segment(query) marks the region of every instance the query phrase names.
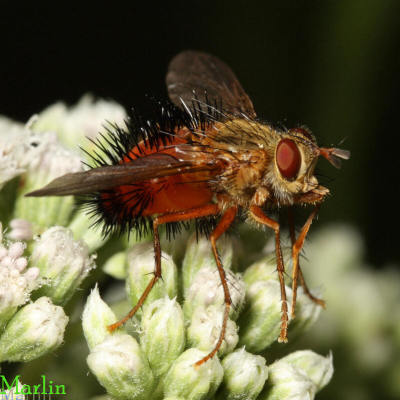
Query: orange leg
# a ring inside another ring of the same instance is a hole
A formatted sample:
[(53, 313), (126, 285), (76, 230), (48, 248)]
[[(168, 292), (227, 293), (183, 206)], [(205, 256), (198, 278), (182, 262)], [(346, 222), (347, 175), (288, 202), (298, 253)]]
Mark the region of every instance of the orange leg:
[(286, 292), (284, 280), (284, 265), (281, 248), (280, 241), (280, 227), (279, 223), (273, 220), (266, 216), (261, 208), (257, 206), (250, 206), (250, 212), (255, 221), (264, 225), (265, 225), (274, 230), (275, 234), (275, 245), (277, 264), (277, 269), (279, 278), (281, 293), (281, 328), (280, 335), (278, 339), (279, 342), (287, 342), (288, 314), (288, 310)]
[(210, 204), (202, 207), (180, 212), (162, 215), (154, 218), (153, 223), (153, 237), (155, 260), (155, 268), (154, 275), (136, 304), (134, 307), (125, 317), (113, 324), (108, 326), (107, 329), (111, 332), (123, 325), (125, 323), (134, 316), (137, 311), (143, 304), (155, 284), (161, 277), (161, 249), (158, 230), (158, 226), (170, 222), (175, 222), (189, 220), (196, 218), (217, 214), (219, 211), (218, 205), (214, 204)]
[(306, 222), (302, 228), (298, 237), (296, 241), (295, 235), (293, 215), (291, 209), (288, 210), (289, 226), (290, 234), (292, 245), (292, 258), (293, 262), (292, 277), (292, 290), (293, 294), (291, 312), (291, 318), (295, 318), (295, 310), (297, 298), (297, 286), (299, 278), (302, 286), (306, 295), (314, 302), (324, 307), (326, 306), (324, 301), (313, 296), (309, 290), (307, 286), (303, 275), (300, 266), (299, 259), (299, 255), (312, 222), (317, 213), (319, 209), (317, 205), (308, 218)]
[(220, 348), (225, 337), (227, 321), (228, 321), (230, 307), (232, 303), (226, 278), (226, 275), (220, 258), (216, 246), (216, 242), (221, 235), (226, 231), (235, 219), (237, 212), (237, 207), (235, 206), (228, 209), (223, 215), (215, 229), (210, 235), (210, 239), (220, 278), (224, 292), (224, 298), (225, 304), (222, 327), (217, 343), (212, 351), (202, 359), (195, 363), (195, 366), (199, 366), (214, 356)]

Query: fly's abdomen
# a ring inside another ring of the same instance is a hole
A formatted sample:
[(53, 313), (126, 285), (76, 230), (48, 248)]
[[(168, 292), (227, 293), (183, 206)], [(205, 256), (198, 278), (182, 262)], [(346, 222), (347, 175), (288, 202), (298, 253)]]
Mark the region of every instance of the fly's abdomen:
[[(97, 208), (103, 215), (106, 225), (123, 225), (130, 221), (144, 217), (149, 217), (160, 214), (173, 213), (187, 210), (209, 204), (214, 196), (208, 181), (214, 174), (208, 171), (201, 172), (179, 173), (169, 176), (150, 179), (119, 186), (101, 192), (97, 198)], [(187, 145), (187, 141), (181, 135), (177, 135), (167, 144), (158, 144), (150, 147), (142, 143), (132, 149), (129, 155), (122, 159), (120, 163), (135, 163), (135, 160), (151, 155), (169, 156), (171, 160), (180, 159), (185, 156), (182, 152), (182, 145)], [(193, 159), (193, 154), (188, 154), (189, 158)], [(201, 162), (201, 153), (197, 156)]]

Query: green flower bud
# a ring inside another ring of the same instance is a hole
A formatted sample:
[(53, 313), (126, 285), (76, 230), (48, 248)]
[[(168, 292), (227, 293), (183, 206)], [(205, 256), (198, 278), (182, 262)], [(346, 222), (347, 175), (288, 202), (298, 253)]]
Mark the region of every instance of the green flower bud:
[[(187, 297), (187, 292), (192, 284), (195, 277), (199, 270), (205, 267), (217, 270), (217, 266), (215, 260), (211, 247), (210, 240), (202, 236), (197, 238), (196, 234), (193, 234), (187, 244), (187, 248), (183, 262), (182, 268), (183, 284), (184, 297)], [(233, 252), (232, 242), (229, 237), (223, 236), (218, 242), (218, 249), (225, 271), (231, 268)]]
[[(296, 313), (296, 317), (292, 322), (290, 326), (292, 333), (302, 332), (310, 327), (318, 318), (322, 307), (311, 301), (307, 295), (305, 295), (302, 287), (298, 287), (297, 296)], [(243, 279), (249, 289), (255, 283), (260, 282), (274, 281), (279, 282), (278, 274), (276, 268), (276, 256), (274, 251), (269, 254), (261, 260), (255, 263), (244, 271)], [(283, 248), (283, 254), (285, 265), (290, 265), (291, 257), (291, 248)], [(288, 299), (292, 291), (286, 287)], [(276, 332), (278, 332), (278, 326), (276, 326)], [(314, 294), (318, 296), (319, 292)], [(277, 285), (272, 284), (276, 288)]]
[(262, 357), (247, 352), (242, 348), (226, 356), (222, 362), (222, 365), (224, 369), (224, 377), (222, 385), (217, 395), (217, 399), (226, 400), (238, 400), (242, 399), (251, 400), (256, 399), (262, 390), (268, 377), (268, 368), (266, 365), (266, 360)]
[(102, 233), (100, 228), (96, 226), (95, 228), (93, 225), (93, 221), (88, 214), (80, 210), (75, 214), (70, 223), (68, 227), (73, 233), (75, 239), (80, 239), (86, 243), (89, 249), (90, 254), (95, 251), (101, 247), (108, 241), (108, 237), (105, 237)]
[[(188, 341), (189, 347), (194, 347), (207, 352), (211, 351), (215, 346), (219, 338), (223, 320), (223, 311), (220, 307), (214, 306), (210, 306), (206, 308), (197, 307), (192, 314), (191, 322), (187, 331)], [(236, 347), (239, 339), (238, 332), (238, 328), (235, 322), (228, 318), (224, 341), (222, 343), (221, 347), (218, 352), (218, 356), (222, 356), (230, 352)]]
[[(239, 344), (252, 352), (259, 352), (264, 350), (272, 343), (277, 340), (280, 333), (281, 317), (281, 294), (279, 282), (274, 280), (256, 282), (249, 286), (246, 294), (247, 298), (246, 308), (241, 315), (238, 322), (240, 327), (240, 337)], [(290, 288), (286, 287), (286, 292), (289, 299), (291, 294)]]
[(84, 309), (82, 317), (82, 325), (84, 334), (90, 350), (92, 350), (97, 345), (103, 342), (106, 338), (112, 334), (107, 331), (107, 326), (112, 324), (118, 320), (115, 315), (105, 302), (101, 299), (97, 284), (88, 297)]
[(218, 358), (214, 357), (206, 362), (199, 366), (193, 365), (198, 361), (208, 354), (197, 349), (191, 348), (182, 353), (178, 359), (173, 363), (164, 380), (164, 394), (165, 398), (176, 397), (180, 397), (189, 400), (199, 400), (212, 398), (221, 382), (223, 377), (223, 369)]
[(48, 297), (41, 297), (33, 303), (24, 306), (14, 315), (7, 325), (5, 330), (0, 339), (0, 361), (30, 361), (39, 357), (55, 349), (62, 343), (64, 333), (68, 318), (61, 307), (53, 305)]
[(127, 276), (127, 256), (126, 251), (122, 251), (116, 253), (108, 259), (105, 263), (103, 267), (103, 271), (116, 279), (125, 279)]
[(300, 371), (289, 364), (283, 362), (278, 364), (277, 362), (269, 366), (269, 378), (265, 388), (258, 398), (260, 400), (278, 400), (287, 399), (300, 400), (305, 399), (310, 400), (314, 399), (315, 393), (315, 388), (312, 382), (303, 374)]
[(297, 351), (275, 362), (269, 366), (269, 377), (267, 386), (260, 397), (260, 400), (302, 399), (313, 399), (316, 393), (326, 385), (331, 379), (333, 372), (332, 357), (330, 355), (326, 358), (307, 350), (308, 351)]
[(185, 345), (185, 333), (183, 313), (181, 308), (175, 299), (170, 299), (167, 297), (154, 301), (145, 309), (142, 319), (142, 329), (140, 339), (141, 348), (145, 353), (156, 378), (166, 373), (173, 361), (183, 352)]
[(35, 245), (31, 257), (31, 263), (39, 268), (42, 279), (46, 277), (47, 283), (39, 289), (39, 294), (50, 297), (55, 304), (65, 304), (90, 271), (95, 267), (94, 258), (88, 254), (88, 248), (84, 242), (74, 240), (71, 231), (63, 227), (52, 227), (43, 233)]
[(326, 358), (310, 350), (295, 351), (279, 360), (288, 363), (303, 372), (313, 383), (316, 387), (316, 391), (320, 390), (328, 384), (332, 377), (334, 369), (333, 368), (333, 360), (331, 352)]
[[(127, 255), (128, 265), (128, 276), (126, 280), (127, 292), (132, 304), (136, 304), (153, 276), (155, 266), (153, 244), (146, 242), (136, 244), (129, 250)], [(172, 299), (177, 296), (177, 269), (175, 264), (169, 255), (162, 253), (161, 257), (162, 271), (162, 278), (155, 284), (144, 304), (144, 308), (156, 299), (164, 298), (166, 296)], [(138, 315), (141, 316), (142, 310), (138, 310)]]
[(51, 133), (38, 135), (35, 139), (36, 153), (32, 156), (17, 197), (14, 213), (14, 218), (23, 218), (33, 223), (33, 231), (40, 233), (43, 229), (53, 225), (66, 225), (69, 219), (74, 206), (73, 196), (55, 196), (35, 198), (36, 197), (24, 197), (25, 193), (39, 188), (45, 185), (55, 178), (70, 172), (76, 172), (82, 170), (81, 160), (79, 156), (71, 151), (66, 149), (58, 142), (55, 134)]
[[(184, 310), (185, 318), (190, 319), (194, 311), (197, 307), (206, 308), (212, 305), (219, 306), (223, 311), (224, 303), (224, 294), (219, 275), (218, 270), (211, 267), (203, 267), (196, 275), (189, 289), (188, 290), (184, 305)], [(232, 319), (236, 319), (243, 305), (245, 296), (245, 286), (240, 274), (236, 274), (229, 270), (226, 270), (226, 277), (232, 302), (232, 306), (230, 309), (230, 316)]]
[(27, 260), (23, 255), (26, 245), (21, 242), (14, 242), (8, 246), (2, 245), (2, 226), (0, 222), (0, 333), (8, 321), (17, 310), (19, 306), (27, 302), (29, 299), (31, 291), (38, 287), (40, 283), (38, 268), (26, 268), (28, 264)]
[[(260, 260), (256, 262), (246, 269), (243, 275), (243, 279), (247, 286), (249, 286), (256, 282), (272, 280), (278, 280), (277, 265), (276, 259), (276, 255), (275, 250), (265, 256)], [(283, 256), (285, 265), (288, 265), (291, 258), (291, 248), (283, 248), (282, 251)]]
[(146, 400), (150, 398), (154, 388), (154, 378), (146, 358), (135, 339), (127, 334), (121, 334), (117, 333), (109, 336), (101, 343), (95, 346), (87, 358), (87, 362), (90, 369), (96, 377), (101, 385), (106, 389), (108, 394), (118, 399), (135, 400)]

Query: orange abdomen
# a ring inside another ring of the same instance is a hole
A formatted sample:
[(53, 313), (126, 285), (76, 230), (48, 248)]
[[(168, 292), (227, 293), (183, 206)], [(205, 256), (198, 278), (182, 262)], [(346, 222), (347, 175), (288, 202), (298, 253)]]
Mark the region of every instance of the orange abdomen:
[[(113, 214), (119, 221), (128, 215), (131, 217), (140, 216), (144, 217), (153, 215), (183, 211), (202, 206), (211, 202), (213, 194), (208, 182), (211, 177), (209, 172), (198, 172), (194, 173), (186, 173), (143, 181), (128, 185), (119, 186), (101, 194), (103, 209), (106, 214)], [(157, 146), (149, 147), (141, 143), (130, 151), (130, 157), (126, 156), (120, 163), (135, 162), (132, 158), (139, 158), (150, 154), (159, 153), (169, 154), (177, 158), (182, 157), (181, 153), (177, 154), (176, 145), (188, 143), (182, 135), (188, 131), (183, 129), (166, 145), (160, 144)]]

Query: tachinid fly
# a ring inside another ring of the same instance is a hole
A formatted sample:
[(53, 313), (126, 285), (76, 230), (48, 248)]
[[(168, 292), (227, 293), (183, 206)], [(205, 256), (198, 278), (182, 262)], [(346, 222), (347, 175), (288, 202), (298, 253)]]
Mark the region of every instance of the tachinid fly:
[(288, 311), (284, 281), (284, 268), (280, 240), (280, 224), (266, 214), (272, 208), (290, 207), (295, 204), (315, 206), (296, 239), (291, 217), (290, 224), (293, 263), (292, 276), (293, 297), (291, 313), (294, 318), (297, 284), (299, 280), (312, 300), (323, 305), (323, 301), (313, 297), (307, 288), (299, 264), (299, 254), (310, 226), (320, 204), (329, 193), (328, 189), (320, 185), (314, 175), (314, 169), (319, 156), (323, 156), (336, 167), (340, 167), (340, 159), (349, 159), (350, 153), (344, 150), (318, 147), (315, 138), (307, 128), (277, 129), (258, 120), (252, 103), (230, 68), (217, 58), (201, 52), (185, 51), (176, 56), (170, 63), (166, 79), (169, 96), (172, 102), (165, 106), (159, 106), (159, 117), (153, 121), (145, 121), (133, 113), (124, 127), (110, 126), (109, 131), (96, 142), (97, 150), (93, 159), (95, 166), (87, 171), (69, 174), (56, 179), (43, 188), (27, 195), (32, 196), (50, 196), (79, 195), (91, 209), (98, 221), (104, 223), (104, 232), (136, 230), (140, 233), (149, 228), (153, 231), (155, 258), (154, 275), (136, 305), (125, 318), (109, 327), (113, 331), (131, 318), (143, 303), (154, 285), (161, 277), (161, 252), (158, 228), (165, 223), (171, 229), (188, 220), (195, 220), (204, 230), (208, 230), (224, 293), (225, 305), (223, 323), (219, 338), (213, 350), (196, 365), (202, 364), (216, 354), (224, 338), (231, 300), (223, 266), (219, 258), (216, 244), (219, 237), (230, 227), (238, 213), (246, 215), (249, 219), (274, 230), (278, 273), (281, 288), (282, 310), (279, 342), (287, 342)]

